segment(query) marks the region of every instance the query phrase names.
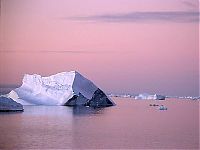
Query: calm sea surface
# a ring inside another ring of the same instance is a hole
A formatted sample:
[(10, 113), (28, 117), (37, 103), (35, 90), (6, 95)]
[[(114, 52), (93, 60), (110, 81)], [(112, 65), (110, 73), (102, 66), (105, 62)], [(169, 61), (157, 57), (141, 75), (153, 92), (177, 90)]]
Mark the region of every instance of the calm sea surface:
[[(163, 101), (155, 101), (151, 100), (147, 101), (139, 100), (135, 100), (127, 98), (111, 98), (116, 102), (117, 106), (100, 109), (82, 108), (76, 107), (76, 108), (60, 106), (25, 106), (25, 111), (21, 113), (0, 113), (0, 149), (62, 149), (62, 148), (69, 149), (78, 149), (82, 148), (89, 149), (93, 149), (97, 148), (106, 149), (162, 149), (166, 148), (171, 149), (198, 149), (199, 145), (199, 101), (170, 99)], [(162, 104), (168, 107), (168, 111), (161, 111), (154, 107), (148, 104)]]

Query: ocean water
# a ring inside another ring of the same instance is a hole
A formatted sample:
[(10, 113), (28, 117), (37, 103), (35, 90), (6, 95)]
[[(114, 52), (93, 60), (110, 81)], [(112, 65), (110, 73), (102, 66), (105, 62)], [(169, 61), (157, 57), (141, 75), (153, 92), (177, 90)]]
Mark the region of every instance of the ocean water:
[[(147, 100), (134, 100), (130, 98), (111, 98), (116, 102), (117, 106), (99, 109), (95, 109), (84, 107), (47, 106), (25, 106), (25, 111), (21, 113), (0, 113), (0, 149), (80, 149), (143, 149), (199, 149), (199, 101), (186, 100), (168, 99), (164, 101)], [(158, 110), (157, 107), (149, 106), (151, 104), (163, 104), (169, 109), (165, 111)]]

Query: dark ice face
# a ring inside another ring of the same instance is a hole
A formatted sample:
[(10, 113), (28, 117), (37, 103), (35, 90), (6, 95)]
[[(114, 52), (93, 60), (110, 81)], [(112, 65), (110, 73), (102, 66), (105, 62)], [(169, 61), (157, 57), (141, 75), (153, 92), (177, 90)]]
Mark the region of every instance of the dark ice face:
[(98, 88), (94, 93), (91, 99), (88, 99), (84, 97), (80, 92), (79, 95), (75, 95), (64, 104), (67, 106), (76, 106), (80, 105), (94, 107), (104, 107), (113, 106), (115, 105), (113, 101), (108, 98), (104, 92)]
[(16, 102), (10, 98), (2, 97), (0, 97), (0, 111), (23, 111), (23, 106), (20, 104)]

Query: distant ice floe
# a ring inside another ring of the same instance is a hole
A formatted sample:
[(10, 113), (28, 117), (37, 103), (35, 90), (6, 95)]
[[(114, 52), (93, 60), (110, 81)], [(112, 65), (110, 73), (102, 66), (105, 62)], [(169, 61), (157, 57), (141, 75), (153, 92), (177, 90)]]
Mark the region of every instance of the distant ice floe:
[(133, 98), (137, 100), (152, 100), (150, 99), (157, 100), (165, 100), (165, 96), (164, 96), (157, 94), (152, 95), (150, 94), (145, 93), (137, 95), (125, 94), (107, 94), (111, 97), (116, 97), (129, 98)]
[(141, 94), (137, 95), (139, 96), (135, 96), (135, 99), (137, 99), (141, 100), (139, 99), (144, 100), (152, 100), (150, 99), (155, 100), (165, 100), (165, 96), (160, 95), (156, 94), (152, 95), (150, 94), (145, 93)]
[(110, 97), (116, 97), (129, 98), (134, 98), (136, 96), (129, 94), (117, 94), (109, 93), (111, 94), (106, 94)]
[(200, 100), (200, 97), (196, 96), (198, 97), (188, 96), (166, 96), (166, 98), (174, 98), (178, 99), (182, 100), (180, 99), (187, 100)]
[(165, 106), (161, 105), (161, 107), (160, 105), (158, 109), (161, 110), (165, 110), (169, 109)]
[(166, 96), (158, 94), (150, 94), (146, 93), (135, 95), (137, 94), (114, 94), (112, 93), (107, 95), (110, 97), (115, 97), (128, 98), (132, 98), (136, 100), (164, 100), (168, 98), (170, 98), (171, 100), (171, 98), (186, 100), (200, 100), (200, 97), (184, 96)]

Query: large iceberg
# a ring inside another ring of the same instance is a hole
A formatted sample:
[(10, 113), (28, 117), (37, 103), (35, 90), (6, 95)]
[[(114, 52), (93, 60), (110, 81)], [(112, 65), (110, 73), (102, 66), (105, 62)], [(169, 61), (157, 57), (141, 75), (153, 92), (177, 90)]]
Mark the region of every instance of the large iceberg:
[(115, 104), (110, 98), (106, 96), (106, 94), (89, 80), (84, 77), (79, 73), (75, 71), (71, 71), (69, 72), (63, 72), (47, 77), (43, 77), (40, 75), (35, 74), (31, 75), (28, 74), (24, 75), (23, 82), (24, 83), (20, 86), (22, 87), (17, 88), (9, 93), (7, 96), (22, 104), (23, 105), (63, 105), (72, 106), (81, 105), (97, 107), (104, 107), (116, 105)]

